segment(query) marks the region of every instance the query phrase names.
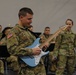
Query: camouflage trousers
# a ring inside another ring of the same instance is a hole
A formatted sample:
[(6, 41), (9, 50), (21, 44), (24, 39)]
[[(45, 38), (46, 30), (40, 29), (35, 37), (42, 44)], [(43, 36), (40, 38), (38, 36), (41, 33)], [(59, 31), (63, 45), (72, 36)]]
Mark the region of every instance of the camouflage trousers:
[(20, 74), (18, 75), (46, 75), (46, 73), (45, 69), (44, 64), (40, 64), (35, 67), (34, 68), (32, 67), (24, 66), (26, 67), (21, 67)]
[(0, 60), (0, 74), (4, 74), (4, 64), (2, 60)]
[(53, 53), (53, 51), (49, 53), (49, 62), (48, 60), (49, 64), (49, 69), (50, 71), (55, 72), (57, 68), (56, 65), (57, 67), (57, 61), (52, 61)]
[[(6, 60), (8, 64), (8, 68), (9, 66), (12, 70), (17, 72), (18, 74), (20, 70), (20, 68), (18, 62), (18, 58), (15, 56), (11, 56), (6, 59)], [(4, 63), (1, 59), (0, 62), (0, 74), (4, 74)]]
[(18, 57), (16, 56), (12, 56), (11, 54), (11, 56), (7, 58), (8, 66), (10, 68), (14, 71), (18, 72), (19, 74), (20, 69), (18, 61)]
[(64, 75), (64, 72), (66, 68), (67, 74), (65, 75), (72, 75), (74, 71), (74, 69), (75, 63), (74, 65), (75, 57), (73, 56), (69, 56), (59, 55), (58, 58), (57, 66), (56, 75)]

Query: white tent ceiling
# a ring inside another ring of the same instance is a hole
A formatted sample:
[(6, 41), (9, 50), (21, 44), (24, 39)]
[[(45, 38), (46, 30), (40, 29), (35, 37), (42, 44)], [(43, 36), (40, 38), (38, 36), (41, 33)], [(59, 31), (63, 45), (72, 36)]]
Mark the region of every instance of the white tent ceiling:
[(51, 32), (54, 33), (60, 26), (65, 25), (65, 23), (66, 19), (71, 18), (74, 22), (73, 31), (76, 32), (76, 28), (75, 30), (76, 26), (76, 0), (0, 0), (0, 23), (3, 27), (3, 28), (9, 25), (9, 23), (12, 27), (13, 26), (18, 22), (18, 17), (17, 15), (20, 8), (25, 7), (30, 7), (34, 12), (33, 22), (32, 24), (34, 27), (34, 31), (39, 32), (43, 32), (45, 27), (48, 26), (51, 28)]

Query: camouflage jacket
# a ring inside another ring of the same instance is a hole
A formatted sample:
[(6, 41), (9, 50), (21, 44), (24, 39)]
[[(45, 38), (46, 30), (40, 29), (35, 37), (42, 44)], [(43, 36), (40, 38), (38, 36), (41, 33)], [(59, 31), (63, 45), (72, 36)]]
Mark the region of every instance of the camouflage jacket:
[(2, 38), (2, 32), (0, 32), (0, 45), (6, 45), (6, 37)]
[[(40, 35), (40, 43), (45, 43), (43, 42), (47, 41), (48, 38), (54, 34), (45, 35), (44, 33)], [(48, 43), (54, 42), (55, 41), (55, 37), (54, 39), (53, 39)]]
[(56, 41), (54, 51), (54, 56), (62, 55), (69, 56), (74, 56), (75, 52), (74, 48), (76, 47), (76, 34), (74, 34), (71, 30), (69, 31), (65, 31), (59, 34), (57, 37), (55, 43)]
[(6, 45), (7, 43), (6, 42), (7, 38), (5, 37), (0, 40), (0, 45)]
[(35, 37), (35, 36), (30, 33), (27, 28), (24, 28), (17, 24), (15, 24), (17, 25), (13, 27), (10, 32), (8, 36), (7, 37), (7, 47), (10, 54), (15, 55), (31, 55), (32, 53), (32, 49), (26, 48), (28, 46), (32, 44), (36, 38)]

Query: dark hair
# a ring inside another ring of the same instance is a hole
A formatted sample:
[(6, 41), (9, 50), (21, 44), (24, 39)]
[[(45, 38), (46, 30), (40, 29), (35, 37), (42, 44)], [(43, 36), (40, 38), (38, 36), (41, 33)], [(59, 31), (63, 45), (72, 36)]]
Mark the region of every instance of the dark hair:
[(33, 12), (30, 8), (24, 7), (19, 10), (18, 16), (20, 19), (21, 14), (23, 16), (26, 16), (27, 12), (28, 13), (33, 15)]
[(67, 21), (71, 21), (73, 26), (73, 24), (74, 24), (72, 19), (67, 19), (65, 23), (67, 23)]
[(50, 27), (45, 27), (46, 30), (47, 28), (50, 29)]
[(5, 37), (6, 35), (5, 36), (5, 31), (9, 29), (12, 29), (12, 27), (5, 27), (2, 32), (2, 36), (1, 39)]

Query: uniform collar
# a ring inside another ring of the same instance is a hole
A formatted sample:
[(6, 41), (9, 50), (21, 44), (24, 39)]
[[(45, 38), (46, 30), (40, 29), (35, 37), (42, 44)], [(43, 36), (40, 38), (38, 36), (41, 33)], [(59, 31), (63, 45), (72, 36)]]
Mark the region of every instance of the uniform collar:
[(24, 27), (18, 24), (15, 25), (24, 30), (28, 30), (28, 28), (26, 27)]
[(71, 29), (70, 31), (65, 30), (64, 33), (71, 33), (69, 34), (73, 33)]

